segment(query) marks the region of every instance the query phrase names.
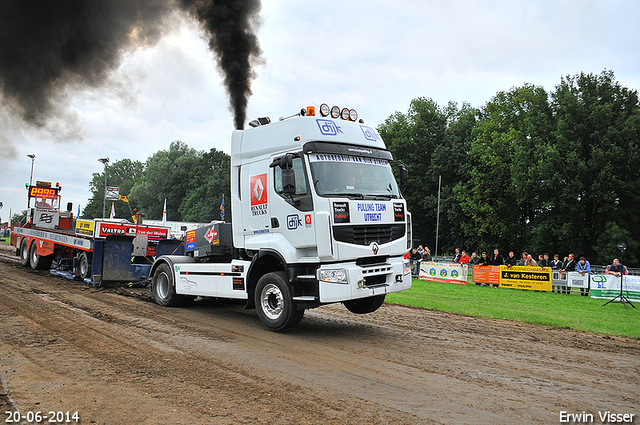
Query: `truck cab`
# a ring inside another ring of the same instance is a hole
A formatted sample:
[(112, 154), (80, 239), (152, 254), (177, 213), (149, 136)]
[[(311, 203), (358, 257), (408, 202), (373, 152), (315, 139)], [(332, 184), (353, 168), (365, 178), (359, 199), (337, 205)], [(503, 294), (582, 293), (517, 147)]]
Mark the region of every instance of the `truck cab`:
[[(300, 320), (305, 309), (340, 301), (352, 312), (362, 314), (374, 311), (380, 307), (387, 293), (407, 289), (411, 286), (410, 266), (403, 256), (411, 247), (411, 217), (394, 176), (392, 167), (393, 159), (377, 131), (358, 120), (355, 111), (331, 109), (324, 103), (317, 114), (314, 107), (304, 108), (299, 114), (273, 123), (267, 117), (251, 122), (251, 128), (233, 131), (231, 151), (231, 199), (234, 218), (231, 224), (235, 266), (239, 271), (235, 287), (241, 288), (248, 308), (256, 307), (259, 318), (271, 329), (278, 330), (295, 325)], [(401, 179), (406, 179), (406, 168), (398, 163)], [(189, 260), (181, 260), (180, 270), (188, 269)], [(196, 293), (182, 290), (179, 282), (176, 286), (177, 294)], [(172, 281), (179, 281), (180, 276), (174, 275)]]

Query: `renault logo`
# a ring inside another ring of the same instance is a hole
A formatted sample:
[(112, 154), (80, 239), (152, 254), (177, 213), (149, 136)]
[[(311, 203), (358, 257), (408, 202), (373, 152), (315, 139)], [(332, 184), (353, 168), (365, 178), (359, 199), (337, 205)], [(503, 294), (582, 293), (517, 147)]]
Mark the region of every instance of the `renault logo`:
[(263, 191), (264, 193), (264, 188), (260, 179), (257, 179), (253, 189), (256, 200), (260, 201), (262, 197)]
[(372, 250), (372, 251), (374, 255), (378, 255), (377, 254), (379, 250), (379, 245), (375, 242), (374, 242), (370, 245)]

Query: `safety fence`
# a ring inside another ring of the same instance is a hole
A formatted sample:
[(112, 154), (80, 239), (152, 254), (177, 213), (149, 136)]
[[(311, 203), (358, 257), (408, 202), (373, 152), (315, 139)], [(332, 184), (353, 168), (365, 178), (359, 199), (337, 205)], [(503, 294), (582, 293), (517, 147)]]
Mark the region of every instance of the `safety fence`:
[(578, 272), (561, 272), (548, 267), (528, 266), (483, 266), (475, 265), (471, 266), (445, 262), (420, 262), (419, 280), (442, 282), (457, 284), (466, 284), (470, 282), (507, 288), (540, 291), (556, 291), (565, 293), (578, 292), (588, 293), (593, 298), (612, 299), (620, 295), (621, 291), (629, 300), (640, 302), (640, 276), (634, 275), (626, 275), (619, 277), (601, 272), (582, 274)]

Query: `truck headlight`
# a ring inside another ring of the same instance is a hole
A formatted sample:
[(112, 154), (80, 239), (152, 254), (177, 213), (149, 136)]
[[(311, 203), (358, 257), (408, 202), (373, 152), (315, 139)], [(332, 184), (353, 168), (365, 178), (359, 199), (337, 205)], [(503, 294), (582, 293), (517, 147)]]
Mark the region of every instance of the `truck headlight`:
[(319, 280), (321, 281), (335, 283), (347, 283), (347, 274), (345, 269), (324, 269), (319, 271)]
[(411, 273), (412, 271), (411, 266), (409, 261), (404, 261), (404, 275), (407, 275)]

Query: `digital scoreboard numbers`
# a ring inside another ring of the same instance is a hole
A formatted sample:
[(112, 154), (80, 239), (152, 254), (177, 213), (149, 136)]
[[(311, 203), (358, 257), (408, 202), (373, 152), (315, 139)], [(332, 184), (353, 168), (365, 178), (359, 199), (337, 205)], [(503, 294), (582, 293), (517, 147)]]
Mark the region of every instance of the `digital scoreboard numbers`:
[(38, 198), (56, 199), (58, 196), (58, 188), (31, 186), (29, 188), (29, 197)]

